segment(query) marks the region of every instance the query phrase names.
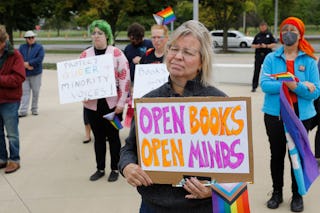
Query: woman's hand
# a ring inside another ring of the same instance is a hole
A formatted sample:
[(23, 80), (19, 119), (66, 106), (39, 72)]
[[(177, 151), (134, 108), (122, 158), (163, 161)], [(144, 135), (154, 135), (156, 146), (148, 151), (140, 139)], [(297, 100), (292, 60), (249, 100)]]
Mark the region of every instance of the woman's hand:
[(122, 113), (124, 108), (122, 107), (117, 106), (115, 109), (115, 114), (119, 114)]
[(308, 89), (311, 93), (315, 91), (316, 88), (314, 84), (310, 82), (307, 81), (303, 83), (307, 86)]
[(132, 60), (134, 64), (139, 64), (141, 59), (141, 57), (139, 56), (137, 56), (132, 59)]
[(208, 198), (212, 196), (211, 188), (203, 185), (197, 178), (193, 177), (186, 179), (186, 182), (183, 187), (184, 187), (184, 189), (188, 191), (190, 194), (185, 196), (185, 198), (190, 199), (201, 199)]
[(139, 165), (133, 163), (129, 163), (123, 170), (123, 173), (126, 178), (127, 182), (131, 185), (135, 187), (140, 186), (148, 186), (152, 184), (153, 184), (151, 179), (150, 178), (142, 169)]
[(285, 81), (284, 83), (292, 92), (297, 86), (297, 82), (295, 81)]

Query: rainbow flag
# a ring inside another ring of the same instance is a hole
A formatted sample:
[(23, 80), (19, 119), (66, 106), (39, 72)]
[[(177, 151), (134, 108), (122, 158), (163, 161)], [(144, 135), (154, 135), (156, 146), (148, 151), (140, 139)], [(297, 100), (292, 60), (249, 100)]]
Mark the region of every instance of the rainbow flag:
[(123, 127), (119, 118), (115, 113), (116, 112), (112, 112), (110, 113), (105, 115), (102, 117), (108, 120), (109, 120), (110, 123), (118, 130), (122, 129)]
[(249, 201), (248, 196), (247, 183), (239, 182), (241, 183), (226, 183), (218, 184), (220, 183), (215, 183), (211, 186), (212, 190), (212, 200), (213, 212), (216, 213), (250, 213)]
[(166, 25), (176, 20), (176, 17), (171, 7), (170, 6), (160, 11), (155, 14), (153, 14), (155, 20), (158, 25)]
[(295, 80), (295, 76), (292, 73), (288, 72), (281, 72), (283, 73), (271, 74), (264, 74), (275, 80), (286, 81), (293, 81)]
[(312, 184), (319, 175), (319, 172), (317, 162), (311, 150), (307, 132), (302, 122), (297, 116), (294, 111), (288, 90), (283, 83), (280, 92), (280, 114), (285, 126), (287, 142), (290, 156), (292, 162), (295, 178), (297, 182), (298, 187), (298, 191), (300, 195), (305, 195)]

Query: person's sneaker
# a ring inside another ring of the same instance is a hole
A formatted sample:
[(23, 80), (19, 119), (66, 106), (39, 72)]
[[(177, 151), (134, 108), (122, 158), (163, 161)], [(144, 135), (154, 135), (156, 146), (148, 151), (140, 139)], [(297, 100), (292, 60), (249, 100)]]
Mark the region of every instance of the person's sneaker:
[(254, 88), (250, 91), (252, 92), (256, 92), (256, 89)]
[(5, 168), (7, 164), (7, 162), (1, 162), (0, 165), (0, 169)]
[(115, 170), (112, 170), (108, 178), (108, 182), (112, 182), (117, 181), (119, 174), (119, 172)]
[(20, 168), (20, 164), (16, 162), (10, 161), (9, 161), (6, 166), (5, 171), (5, 173), (12, 173), (16, 171)]
[(280, 191), (275, 191), (272, 193), (272, 197), (268, 200), (267, 205), (267, 207), (271, 209), (275, 209), (279, 207), (279, 206), (283, 201), (282, 192)]
[(294, 194), (292, 197), (292, 198), (290, 206), (292, 212), (302, 212), (304, 209), (303, 200), (302, 196), (298, 194)]
[(39, 113), (35, 111), (31, 113), (33, 114), (32, 115), (36, 116), (40, 114)]
[(90, 180), (93, 181), (95, 181), (99, 179), (105, 175), (105, 172), (100, 170), (97, 170), (94, 174), (90, 176)]
[(19, 115), (18, 115), (20, 118), (28, 116), (27, 115), (27, 113), (19, 113)]

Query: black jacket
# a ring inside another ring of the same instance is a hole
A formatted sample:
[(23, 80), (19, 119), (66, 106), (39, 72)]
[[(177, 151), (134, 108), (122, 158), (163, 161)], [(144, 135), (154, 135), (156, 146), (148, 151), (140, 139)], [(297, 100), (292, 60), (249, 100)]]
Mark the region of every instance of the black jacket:
[[(138, 191), (141, 195), (144, 202), (157, 212), (170, 213), (170, 212), (177, 213), (191, 213), (202, 212), (200, 213), (212, 212), (211, 198), (195, 200), (190, 200), (185, 198), (185, 195), (190, 194), (185, 189), (174, 187), (168, 184), (153, 184), (152, 186), (144, 187), (145, 186), (137, 187)], [(171, 87), (170, 78), (167, 83), (145, 95), (144, 97), (180, 97), (203, 96), (226, 96), (226, 94), (216, 88), (211, 86), (205, 87), (200, 83), (200, 78), (198, 77), (191, 81), (188, 81), (186, 86), (185, 86), (183, 95), (181, 96), (173, 91)], [(136, 137), (135, 124), (133, 120), (131, 127), (128, 138), (127, 137), (125, 146), (121, 148), (120, 155), (119, 170), (122, 172), (126, 165), (130, 163), (138, 163), (137, 152)]]

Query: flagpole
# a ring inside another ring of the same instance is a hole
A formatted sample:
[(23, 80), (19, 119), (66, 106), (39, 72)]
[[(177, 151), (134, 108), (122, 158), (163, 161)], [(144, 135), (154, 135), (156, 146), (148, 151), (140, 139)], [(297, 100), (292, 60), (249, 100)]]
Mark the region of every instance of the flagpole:
[(198, 16), (199, 18), (199, 12), (198, 14), (199, 8), (199, 0), (193, 0), (193, 20), (199, 21), (197, 20), (199, 20)]

